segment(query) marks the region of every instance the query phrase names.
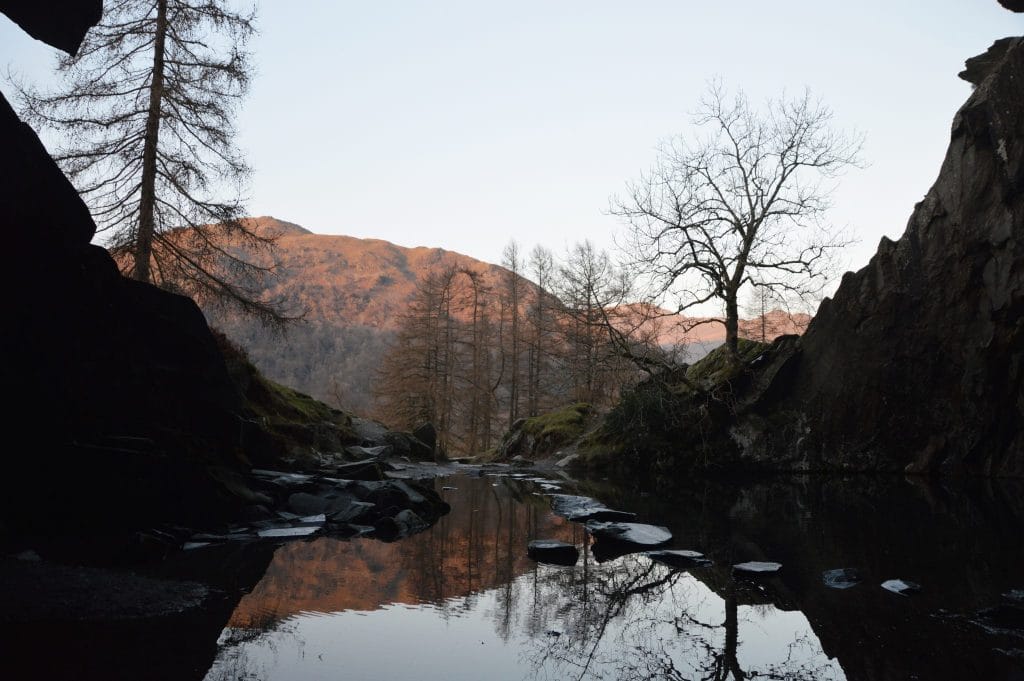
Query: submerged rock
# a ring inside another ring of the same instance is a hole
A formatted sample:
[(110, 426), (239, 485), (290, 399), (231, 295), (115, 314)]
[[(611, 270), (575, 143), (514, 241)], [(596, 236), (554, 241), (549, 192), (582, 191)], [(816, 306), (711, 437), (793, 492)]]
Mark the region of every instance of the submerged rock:
[(579, 557), (579, 551), (574, 545), (555, 540), (534, 540), (529, 542), (527, 549), (528, 557), (538, 562), (567, 566), (575, 565)]
[(760, 575), (773, 574), (779, 571), (782, 566), (780, 563), (767, 561), (749, 561), (733, 565), (733, 570), (736, 572), (753, 575)]
[(901, 595), (907, 595), (921, 591), (921, 586), (916, 583), (899, 579), (892, 579), (886, 581), (881, 584), (882, 588), (894, 593)]
[(551, 494), (550, 499), (552, 510), (555, 514), (572, 521), (601, 520), (605, 521), (622, 520), (627, 521), (636, 517), (635, 513), (612, 510), (596, 500), (585, 496), (558, 494)]
[(824, 584), (829, 587), (835, 589), (847, 589), (857, 585), (861, 582), (861, 578), (857, 570), (850, 568), (842, 568), (824, 571), (822, 574), (822, 579)]
[(656, 546), (669, 542), (673, 535), (666, 527), (638, 523), (620, 522), (587, 521), (586, 528), (592, 535), (604, 541), (611, 541), (640, 546)]

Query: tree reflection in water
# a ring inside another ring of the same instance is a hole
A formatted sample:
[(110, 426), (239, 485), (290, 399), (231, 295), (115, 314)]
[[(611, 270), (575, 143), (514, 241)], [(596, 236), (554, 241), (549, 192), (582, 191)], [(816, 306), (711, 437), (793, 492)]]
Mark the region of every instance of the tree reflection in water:
[(770, 622), (779, 612), (770, 604), (740, 608), (741, 596), (759, 593), (752, 585), (727, 579), (720, 599), (692, 575), (656, 564), (641, 555), (626, 556), (610, 565), (591, 566), (587, 579), (574, 585), (566, 579), (567, 573), (553, 573), (546, 603), (559, 602), (551, 608), (565, 628), (537, 641), (528, 657), (535, 678), (610, 678), (626, 680), (656, 679), (716, 681), (758, 679), (776, 679), (817, 681), (845, 678), (838, 664), (824, 656), (809, 627), (795, 630), (790, 641), (775, 640), (769, 655), (743, 664), (741, 628), (755, 627), (758, 622)]
[[(239, 603), (219, 643), (220, 650), (206, 681), (341, 678), (380, 679), (704, 679), (714, 681), (755, 679), (842, 679), (840, 667), (825, 657), (805, 617), (766, 605), (774, 600), (753, 584), (730, 581), (728, 569), (701, 568), (692, 574), (667, 568), (638, 553), (598, 564), (582, 526), (551, 515), (546, 501), (513, 481), (461, 478), (448, 483), (459, 488), (451, 513), (426, 532), (390, 545), (371, 540), (292, 542), (279, 548), (262, 581)], [(541, 565), (526, 559), (526, 543), (536, 538), (558, 539), (576, 544), (584, 555), (572, 569)]]

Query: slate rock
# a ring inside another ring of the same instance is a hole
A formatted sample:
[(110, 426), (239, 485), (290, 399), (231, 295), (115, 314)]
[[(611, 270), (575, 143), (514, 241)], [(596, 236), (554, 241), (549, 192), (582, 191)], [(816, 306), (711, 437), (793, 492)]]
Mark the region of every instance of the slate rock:
[(773, 574), (779, 571), (782, 566), (780, 563), (768, 561), (749, 561), (733, 565), (733, 570), (742, 574), (755, 575), (764, 575)]
[(553, 494), (549, 497), (553, 513), (569, 520), (580, 522), (590, 520), (615, 521), (629, 521), (637, 516), (633, 513), (612, 510), (597, 500), (584, 496), (560, 494)]
[(900, 579), (892, 579), (886, 581), (881, 584), (882, 588), (894, 593), (902, 595), (907, 595), (921, 591), (921, 586), (916, 583)]
[(666, 543), (672, 539), (672, 533), (665, 527), (639, 523), (621, 522), (587, 521), (586, 526), (588, 532), (604, 541), (611, 541), (639, 546), (654, 546)]
[(861, 582), (861, 578), (857, 570), (850, 568), (841, 568), (824, 571), (822, 574), (822, 580), (825, 585), (834, 589), (847, 589), (857, 585)]
[(323, 496), (311, 494), (306, 492), (297, 492), (290, 495), (287, 502), (288, 510), (300, 516), (318, 515), (326, 512), (331, 501)]

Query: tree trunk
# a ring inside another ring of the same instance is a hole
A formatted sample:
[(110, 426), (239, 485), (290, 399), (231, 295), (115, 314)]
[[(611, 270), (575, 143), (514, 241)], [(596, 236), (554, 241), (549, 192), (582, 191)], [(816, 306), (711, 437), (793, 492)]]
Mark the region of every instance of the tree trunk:
[(149, 108), (146, 119), (140, 188), (139, 218), (134, 251), (134, 264), (133, 277), (138, 280), (147, 282), (151, 280), (150, 265), (155, 225), (157, 154), (164, 82), (164, 57), (167, 28), (167, 0), (157, 0), (157, 13), (154, 40), (154, 57), (150, 89)]
[(726, 318), (725, 322), (726, 334), (726, 344), (728, 351), (734, 359), (738, 357), (738, 316), (737, 291), (728, 291), (726, 297)]

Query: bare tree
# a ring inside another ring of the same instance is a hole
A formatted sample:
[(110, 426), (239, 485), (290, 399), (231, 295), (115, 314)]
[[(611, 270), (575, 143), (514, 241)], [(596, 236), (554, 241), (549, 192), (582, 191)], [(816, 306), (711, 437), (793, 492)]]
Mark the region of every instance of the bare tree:
[(229, 0), (115, 0), (106, 3), (103, 21), (89, 32), (78, 52), (57, 62), (66, 84), (59, 92), (45, 92), (19, 86), (22, 114), (31, 123), (61, 132), (66, 140), (55, 156), (86, 200), (99, 227), (127, 275), (193, 295), (202, 302), (225, 304), (275, 324), (286, 320), (275, 304), (260, 299), (260, 280), (273, 269), (272, 265), (244, 259), (242, 253), (271, 246), (273, 239), (252, 229), (239, 219), (243, 215), (242, 190), (250, 169), (234, 146), (234, 112), (250, 81), (251, 69), (245, 44), (253, 33), (254, 12), (235, 12)]
[(616, 339), (620, 336), (616, 319), (629, 296), (630, 288), (624, 272), (615, 266), (607, 252), (597, 250), (589, 240), (572, 246), (558, 272), (557, 290), (563, 306), (561, 311), (565, 319), (565, 349), (567, 353), (566, 371), (571, 382), (573, 400), (597, 404), (605, 403), (618, 387), (614, 378), (621, 366), (621, 355)]
[(517, 242), (513, 239), (508, 242), (503, 251), (502, 265), (505, 269), (502, 276), (503, 280), (502, 308), (509, 322), (508, 363), (507, 367), (509, 396), (508, 427), (519, 417), (520, 400), (521, 354), (522, 331), (521, 312), (523, 293), (522, 277), (523, 259)]
[(724, 307), (724, 318), (714, 319), (726, 325), (726, 345), (735, 357), (738, 337), (738, 295), (749, 284), (807, 297), (822, 289), (833, 271), (833, 252), (849, 243), (842, 233), (823, 222), (834, 186), (827, 182), (858, 162), (862, 138), (833, 130), (831, 111), (807, 92), (797, 98), (770, 101), (762, 112), (754, 109), (742, 93), (729, 97), (719, 83), (711, 85), (692, 121), (707, 134), (691, 143), (679, 136), (663, 144), (653, 169), (628, 185), (625, 198), (613, 197), (610, 211), (628, 224), (624, 245), (635, 272), (650, 279), (653, 300), (671, 302), (676, 313), (716, 300)]

